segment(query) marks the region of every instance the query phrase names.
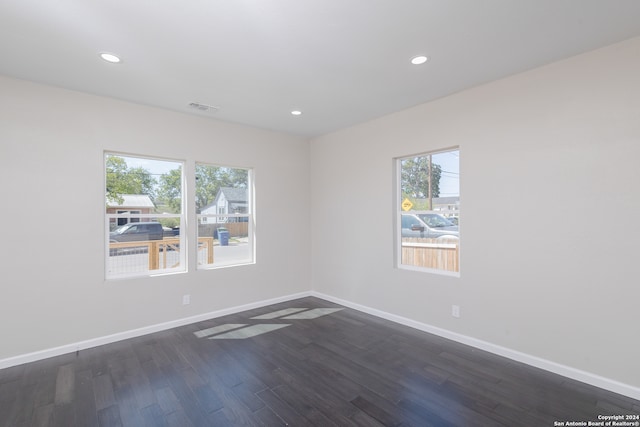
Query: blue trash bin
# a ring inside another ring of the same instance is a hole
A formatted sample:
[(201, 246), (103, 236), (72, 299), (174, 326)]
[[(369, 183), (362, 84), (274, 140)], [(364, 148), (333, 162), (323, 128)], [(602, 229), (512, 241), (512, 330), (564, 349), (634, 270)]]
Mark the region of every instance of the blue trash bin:
[(223, 228), (218, 228), (218, 236), (219, 242), (221, 246), (228, 246), (229, 244), (229, 232), (227, 229)]

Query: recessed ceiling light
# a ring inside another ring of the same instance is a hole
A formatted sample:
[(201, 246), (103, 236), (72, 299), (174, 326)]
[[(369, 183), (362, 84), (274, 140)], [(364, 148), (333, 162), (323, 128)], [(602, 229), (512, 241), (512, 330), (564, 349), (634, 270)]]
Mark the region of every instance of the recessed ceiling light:
[(102, 53), (100, 53), (100, 57), (104, 60), (111, 63), (120, 63), (121, 61), (121, 59), (117, 56), (113, 54), (104, 52)]
[(295, 110), (291, 111), (291, 114), (295, 116), (299, 116), (302, 115), (302, 111), (298, 110)]
[(411, 59), (411, 63), (415, 65), (418, 65), (423, 64), (428, 61), (428, 57), (426, 56), (416, 56)]

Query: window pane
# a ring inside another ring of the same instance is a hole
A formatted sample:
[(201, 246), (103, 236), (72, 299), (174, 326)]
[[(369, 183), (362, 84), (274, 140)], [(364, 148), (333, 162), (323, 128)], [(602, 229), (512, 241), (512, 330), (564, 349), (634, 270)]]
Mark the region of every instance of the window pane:
[(108, 153), (105, 157), (106, 206), (106, 240), (107, 244), (106, 265), (106, 278), (128, 277), (186, 270), (185, 254), (179, 249), (184, 246), (184, 238), (180, 233), (180, 227), (183, 222), (182, 177), (182, 162), (128, 156)]
[(400, 179), (399, 223), (400, 231), (399, 259), (402, 266), (452, 272), (459, 272), (459, 246), (460, 242), (459, 223), (460, 204), (459, 177), (459, 149), (444, 152), (430, 153), (399, 159)]
[(251, 203), (251, 195), (250, 170), (201, 164), (196, 164), (196, 200), (198, 216), (198, 268), (210, 268), (253, 263), (253, 215)]

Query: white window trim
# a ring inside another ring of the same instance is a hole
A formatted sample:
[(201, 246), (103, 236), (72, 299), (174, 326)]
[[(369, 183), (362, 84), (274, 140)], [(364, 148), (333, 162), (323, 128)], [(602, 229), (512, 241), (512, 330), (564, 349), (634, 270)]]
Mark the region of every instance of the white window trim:
[[(459, 268), (457, 272), (439, 269), (402, 264), (402, 215), (403, 211), (401, 207), (402, 201), (402, 179), (401, 175), (402, 171), (402, 160), (414, 157), (439, 154), (451, 151), (460, 150), (458, 146), (444, 149), (419, 153), (400, 156), (393, 159), (394, 165), (394, 173), (395, 177), (394, 181), (393, 210), (393, 216), (395, 224), (394, 233), (394, 244), (395, 248), (394, 255), (394, 266), (400, 270), (414, 271), (452, 277), (460, 278), (462, 269), (462, 245), (459, 244), (458, 251), (458, 264)], [(460, 219), (460, 203), (457, 212)], [(461, 235), (461, 227), (458, 223), (459, 230)]]
[[(110, 214), (106, 213), (106, 202), (103, 210), (104, 214), (104, 231), (103, 236), (105, 240), (103, 245), (105, 249), (104, 258), (104, 275), (105, 281), (125, 280), (146, 277), (164, 276), (169, 274), (186, 273), (189, 271), (189, 244), (187, 224), (186, 220), (187, 210), (186, 196), (187, 190), (186, 186), (187, 162), (184, 160), (112, 151), (104, 151), (102, 156), (103, 162), (103, 189), (106, 189), (107, 180), (106, 165), (106, 156), (113, 156), (130, 157), (148, 160), (153, 160), (176, 163), (181, 165), (181, 207), (181, 214), (160, 214), (156, 213), (152, 214), (133, 214), (129, 210), (127, 214)], [(111, 220), (114, 219), (117, 225), (117, 218), (128, 218), (128, 224), (131, 217), (154, 220), (165, 218), (180, 218), (180, 246), (186, 250), (180, 250), (179, 261), (179, 267), (118, 274), (109, 273), (110, 244), (109, 237)]]
[(251, 260), (232, 264), (222, 263), (216, 264), (215, 259), (213, 264), (199, 264), (195, 267), (197, 271), (204, 271), (253, 265), (257, 263), (256, 237), (255, 230), (255, 218), (256, 214), (255, 207), (255, 171), (253, 167), (241, 166), (234, 166), (201, 162), (195, 162), (195, 169), (198, 166), (206, 166), (246, 170), (248, 175), (247, 178), (247, 189), (248, 193), (246, 210), (247, 208), (247, 213), (239, 214), (232, 214), (228, 213), (220, 214), (196, 214), (196, 228), (195, 233), (197, 242), (198, 234), (198, 228), (201, 218), (215, 218), (217, 222), (211, 222), (207, 220), (206, 225), (216, 224), (225, 225), (226, 223), (218, 223), (217, 218), (234, 218), (248, 218), (248, 234), (249, 238), (248, 243), (251, 256)]

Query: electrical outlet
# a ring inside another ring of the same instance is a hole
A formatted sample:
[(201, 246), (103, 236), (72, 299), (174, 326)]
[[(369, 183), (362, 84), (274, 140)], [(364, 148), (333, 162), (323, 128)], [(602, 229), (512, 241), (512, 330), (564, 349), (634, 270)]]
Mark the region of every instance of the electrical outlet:
[(186, 305), (190, 304), (190, 295), (188, 294), (184, 295), (183, 296), (182, 301), (183, 305)]
[(452, 316), (456, 318), (460, 318), (460, 306), (456, 305), (452, 305)]

